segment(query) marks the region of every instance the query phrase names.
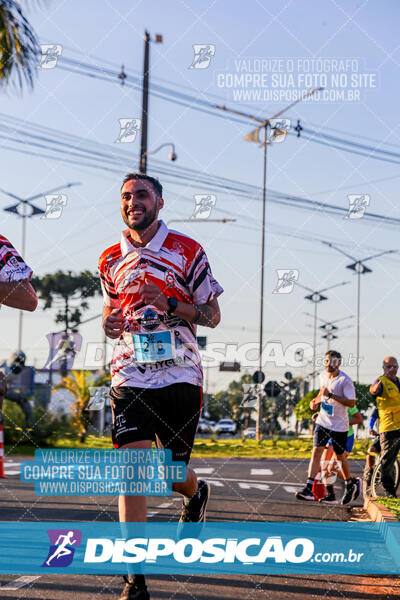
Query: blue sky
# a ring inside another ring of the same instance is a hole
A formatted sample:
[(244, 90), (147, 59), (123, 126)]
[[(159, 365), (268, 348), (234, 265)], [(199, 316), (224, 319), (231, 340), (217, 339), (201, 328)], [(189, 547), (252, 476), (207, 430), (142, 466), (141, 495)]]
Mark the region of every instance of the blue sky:
[[(62, 44), (62, 56), (114, 69), (124, 64), (129, 78), (141, 73), (143, 57), (143, 31), (164, 34), (164, 44), (151, 44), (151, 83), (176, 88), (190, 95), (267, 118), (289, 103), (285, 101), (234, 101), (231, 91), (218, 86), (218, 75), (233, 74), (240, 59), (254, 65), (256, 59), (281, 59), (283, 64), (314, 59), (357, 60), (357, 73), (375, 74), (376, 88), (360, 89), (360, 101), (302, 102), (283, 116), (301, 120), (303, 127), (331, 134), (334, 129), (339, 137), (368, 136), (365, 142), (397, 153), (400, 147), (398, 117), (398, 72), (400, 53), (396, 23), (400, 10), (397, 2), (310, 1), (229, 3), (225, 2), (112, 2), (80, 3), (72, 1), (43, 3), (28, 13), (42, 43)], [(335, 242), (356, 258), (399, 247), (395, 227), (269, 203), (267, 207), (264, 325), (266, 339), (287, 345), (312, 342), (311, 318), (303, 314), (313, 308), (304, 299), (304, 291), (298, 288), (290, 294), (271, 294), (277, 283), (276, 269), (298, 269), (299, 283), (317, 290), (346, 280), (352, 283), (331, 291), (318, 312), (323, 319), (332, 320), (355, 314), (355, 277), (345, 266), (350, 260), (311, 238)], [(96, 269), (99, 253), (118, 240), (122, 226), (119, 210), (119, 187), (127, 166), (138, 167), (128, 158), (139, 151), (139, 135), (133, 144), (118, 144), (118, 151), (128, 153), (119, 175), (10, 151), (1, 137), (2, 188), (24, 197), (70, 182), (82, 182), (68, 192), (68, 204), (59, 220), (29, 219), (25, 258), (37, 274), (63, 270)], [(223, 190), (217, 194), (215, 217), (232, 216), (236, 223), (177, 223), (172, 226), (198, 239), (205, 247), (216, 278), (226, 290), (221, 298), (222, 322), (217, 330), (199, 330), (212, 342), (245, 344), (258, 342), (261, 211), (260, 199), (236, 197)], [(347, 194), (369, 194), (371, 212), (399, 218), (397, 194), (398, 172), (395, 165), (321, 146), (306, 139), (291, 136), (268, 150), (268, 185), (270, 189), (348, 208)], [(141, 118), (141, 96), (133, 89), (68, 72), (59, 68), (40, 71), (34, 91), (20, 94), (10, 88), (3, 93), (1, 113), (109, 146), (109, 152), (115, 151), (120, 118)], [(158, 160), (170, 171), (185, 167), (259, 186), (262, 180), (262, 149), (242, 139), (255, 126), (200, 113), (151, 96), (150, 102), (149, 149), (174, 141), (179, 159), (174, 163), (167, 161), (168, 149), (149, 159), (149, 173), (157, 175)], [(374, 272), (362, 278), (361, 345), (361, 381), (369, 382), (379, 373), (382, 356), (396, 353), (399, 330), (397, 319), (399, 257), (390, 256), (369, 263)], [(47, 356), (46, 334), (56, 329), (53, 311), (39, 311), (24, 318), (24, 344), (30, 363), (43, 366)], [(191, 217), (195, 195), (209, 192), (208, 187), (200, 184), (175, 185), (173, 177), (161, 178), (165, 188), (164, 220)], [(17, 314), (3, 308), (0, 356), (7, 356), (16, 346)], [(214, 44), (215, 52), (208, 69), (190, 69), (194, 44)], [(19, 249), (21, 245), (21, 224), (14, 216), (3, 212), (1, 230)], [(355, 327), (344, 330), (334, 345), (346, 356), (355, 352)], [(85, 344), (103, 339), (98, 320), (81, 327)], [(210, 369), (211, 389), (219, 389), (232, 377)], [(286, 369), (267, 364), (267, 378), (280, 378)], [(101, 299), (92, 300), (87, 317), (101, 313)], [(12, 202), (0, 193), (1, 208)], [(308, 372), (307, 368), (294, 370), (295, 375)], [(326, 349), (321, 339), (319, 351)]]

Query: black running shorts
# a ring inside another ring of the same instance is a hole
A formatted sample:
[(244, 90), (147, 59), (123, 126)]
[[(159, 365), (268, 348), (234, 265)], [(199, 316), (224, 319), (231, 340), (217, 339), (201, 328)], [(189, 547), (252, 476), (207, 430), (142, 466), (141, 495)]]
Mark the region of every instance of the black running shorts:
[(324, 446), (328, 443), (329, 439), (332, 439), (332, 446), (334, 451), (336, 455), (342, 455), (346, 450), (347, 436), (348, 432), (339, 432), (328, 429), (318, 424), (316, 424), (314, 432), (314, 437), (313, 442), (314, 446)]
[(114, 447), (119, 448), (131, 442), (146, 440), (154, 440), (158, 446), (172, 450), (172, 460), (189, 462), (202, 406), (202, 388), (188, 383), (177, 383), (162, 388), (150, 389), (131, 387), (111, 387), (110, 398), (113, 416), (113, 425), (112, 434)]

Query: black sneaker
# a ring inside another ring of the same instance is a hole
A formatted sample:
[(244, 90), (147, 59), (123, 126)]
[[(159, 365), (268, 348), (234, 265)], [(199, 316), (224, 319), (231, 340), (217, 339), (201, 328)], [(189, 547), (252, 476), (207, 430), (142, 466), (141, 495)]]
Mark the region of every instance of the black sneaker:
[(397, 495), (395, 490), (385, 490), (384, 495), (385, 498), (397, 498)]
[(335, 493), (331, 493), (320, 499), (319, 501), (320, 503), (329, 504), (338, 504), (338, 502), (336, 498)]
[(360, 495), (362, 487), (362, 482), (361, 478), (357, 477), (353, 477), (352, 480), (355, 486), (354, 492), (353, 495), (353, 500), (356, 500)]
[(125, 582), (125, 586), (120, 596), (119, 600), (151, 600), (145, 584), (139, 587), (134, 582), (133, 578), (129, 576), (129, 578), (124, 575), (123, 578)]
[(350, 485), (346, 485), (344, 494), (341, 500), (340, 504), (343, 505), (349, 504), (353, 499), (356, 489), (357, 486), (354, 483), (352, 479)]
[(311, 489), (307, 486), (305, 486), (303, 490), (294, 494), (297, 499), (309, 501), (315, 501), (314, 496)]
[(206, 518), (206, 508), (210, 495), (210, 489), (208, 483), (203, 480), (198, 480), (198, 490), (191, 499), (185, 498), (183, 501), (181, 516), (179, 521), (180, 523), (187, 522), (205, 522)]

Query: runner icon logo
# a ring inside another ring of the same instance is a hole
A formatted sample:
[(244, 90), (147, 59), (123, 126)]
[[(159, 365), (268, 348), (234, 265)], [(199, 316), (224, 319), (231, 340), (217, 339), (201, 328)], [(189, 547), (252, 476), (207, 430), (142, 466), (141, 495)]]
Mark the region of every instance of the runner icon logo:
[(50, 541), (50, 548), (46, 559), (42, 566), (43, 567), (66, 567), (71, 564), (74, 556), (75, 550), (73, 546), (78, 547), (80, 546), (82, 538), (82, 533), (80, 530), (70, 529), (54, 529), (50, 530), (46, 530)]

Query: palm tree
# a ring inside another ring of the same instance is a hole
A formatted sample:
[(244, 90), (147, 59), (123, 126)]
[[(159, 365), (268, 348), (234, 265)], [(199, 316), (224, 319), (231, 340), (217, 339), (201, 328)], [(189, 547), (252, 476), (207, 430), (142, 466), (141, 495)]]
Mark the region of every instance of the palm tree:
[(75, 431), (79, 436), (80, 441), (83, 443), (86, 439), (88, 423), (85, 412), (90, 396), (90, 387), (96, 387), (101, 386), (110, 381), (110, 374), (104, 374), (96, 376), (90, 371), (79, 370), (72, 370), (69, 376), (63, 377), (59, 384), (55, 386), (55, 390), (64, 389), (68, 391), (74, 396), (75, 400), (71, 407), (72, 419)]
[(38, 62), (38, 57), (40, 54), (40, 46), (36, 34), (22, 11), (18, 0), (0, 0), (0, 83), (7, 85), (15, 74), (19, 87), (22, 88), (24, 78), (29, 87), (33, 87), (33, 82), (36, 74)]

